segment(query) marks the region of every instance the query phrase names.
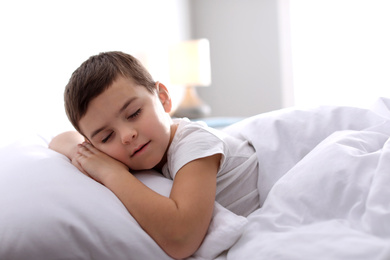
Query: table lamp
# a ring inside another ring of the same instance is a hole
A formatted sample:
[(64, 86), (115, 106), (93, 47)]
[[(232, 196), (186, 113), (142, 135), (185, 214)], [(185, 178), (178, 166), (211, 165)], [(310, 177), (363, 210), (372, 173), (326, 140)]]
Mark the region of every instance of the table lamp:
[(197, 40), (185, 41), (172, 46), (169, 53), (169, 66), (170, 80), (172, 84), (181, 85), (185, 86), (184, 96), (176, 111), (174, 112), (173, 117), (186, 117), (191, 119), (204, 117), (210, 114), (211, 108), (201, 100), (196, 91), (196, 87), (201, 86), (209, 86), (211, 83), (211, 76), (210, 53), (209, 41), (206, 39), (201, 39)]

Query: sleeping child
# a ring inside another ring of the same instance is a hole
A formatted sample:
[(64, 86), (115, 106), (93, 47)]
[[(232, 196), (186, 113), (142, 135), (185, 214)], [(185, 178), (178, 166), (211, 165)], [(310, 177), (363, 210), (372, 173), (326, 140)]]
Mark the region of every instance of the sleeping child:
[[(190, 256), (197, 250), (205, 236), (211, 219), (215, 200), (225, 207), (237, 214), (247, 216), (260, 206), (257, 186), (258, 174), (258, 163), (255, 151), (248, 141), (240, 140), (198, 122), (192, 122), (187, 119), (172, 119), (169, 114), (172, 108), (171, 98), (167, 87), (160, 82), (156, 82), (138, 60), (130, 55), (120, 52), (106, 52), (89, 58), (73, 73), (65, 89), (64, 97), (66, 113), (77, 132), (66, 132), (54, 137), (48, 147), (67, 156), (80, 171), (107, 187), (117, 196), (140, 225), (168, 255), (174, 258), (184, 258)], [(173, 179), (173, 186), (169, 197), (161, 196), (141, 183), (130, 172), (154, 168), (168, 178)]]

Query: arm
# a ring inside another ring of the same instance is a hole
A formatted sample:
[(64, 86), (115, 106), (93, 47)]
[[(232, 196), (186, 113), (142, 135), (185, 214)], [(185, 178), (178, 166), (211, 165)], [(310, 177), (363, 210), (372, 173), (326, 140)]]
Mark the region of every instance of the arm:
[(85, 141), (84, 137), (82, 135), (75, 131), (69, 131), (60, 134), (54, 137), (49, 144), (49, 148), (67, 156), (70, 160), (72, 160), (77, 152), (77, 145)]
[(160, 246), (167, 254), (175, 258), (184, 258), (194, 253), (200, 245), (207, 231), (212, 215), (215, 197), (216, 183), (216, 174), (218, 170), (221, 155), (216, 155), (192, 161), (180, 169), (175, 178), (169, 199), (160, 195), (149, 189), (128, 172), (124, 165), (101, 152), (89, 144), (84, 144), (80, 149), (76, 159), (87, 173), (114, 192), (141, 226)]
[(85, 139), (82, 135), (75, 131), (69, 131), (60, 134), (54, 137), (49, 144), (49, 148), (66, 156), (72, 163), (75, 166), (82, 172), (87, 175), (88, 175), (82, 168), (79, 164), (75, 159), (75, 157), (78, 151), (78, 145), (84, 142), (86, 140)]

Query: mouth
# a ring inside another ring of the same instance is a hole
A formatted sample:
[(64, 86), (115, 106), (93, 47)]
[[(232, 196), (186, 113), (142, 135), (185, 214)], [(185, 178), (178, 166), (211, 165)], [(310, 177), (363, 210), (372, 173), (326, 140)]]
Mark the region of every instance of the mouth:
[(148, 145), (150, 142), (150, 141), (146, 143), (145, 144), (140, 146), (136, 148), (130, 157), (133, 157), (141, 152), (145, 150), (145, 149)]

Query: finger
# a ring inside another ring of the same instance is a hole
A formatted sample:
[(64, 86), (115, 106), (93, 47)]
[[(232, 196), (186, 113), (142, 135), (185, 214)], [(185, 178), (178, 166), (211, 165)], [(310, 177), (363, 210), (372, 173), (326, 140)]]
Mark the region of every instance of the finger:
[(82, 167), (80, 163), (75, 159), (73, 161), (72, 159), (72, 164), (80, 171), (85, 175), (89, 177), (91, 177)]
[(94, 153), (101, 152), (96, 148), (91, 144), (92, 143), (87, 142), (84, 142), (80, 145), (83, 147)]
[(78, 147), (78, 153), (79, 153), (83, 155), (89, 155), (94, 153), (94, 152), (93, 148), (89, 145), (87, 145), (83, 143), (84, 144), (79, 144)]

